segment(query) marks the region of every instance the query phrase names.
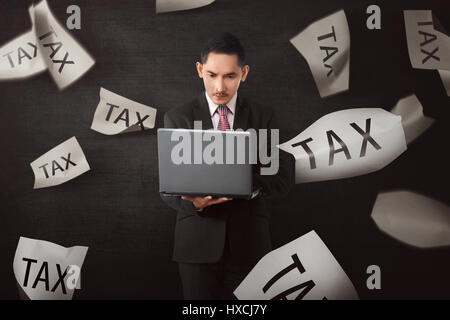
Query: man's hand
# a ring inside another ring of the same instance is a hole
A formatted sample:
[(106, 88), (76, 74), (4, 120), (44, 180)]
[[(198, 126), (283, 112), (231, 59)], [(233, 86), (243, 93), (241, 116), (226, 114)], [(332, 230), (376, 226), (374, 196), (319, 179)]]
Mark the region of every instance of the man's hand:
[(213, 197), (211, 196), (201, 197), (197, 197), (181, 196), (182, 199), (185, 200), (191, 201), (196, 208), (201, 211), (206, 207), (216, 204), (217, 204), (232, 200), (232, 198), (228, 198), (224, 197), (213, 199)]

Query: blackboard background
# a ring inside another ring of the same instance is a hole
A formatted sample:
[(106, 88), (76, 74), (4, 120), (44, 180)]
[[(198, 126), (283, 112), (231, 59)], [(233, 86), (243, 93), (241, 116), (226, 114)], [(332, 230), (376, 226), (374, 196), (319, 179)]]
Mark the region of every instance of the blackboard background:
[[(450, 298), (449, 284), (450, 252), (449, 247), (423, 250), (405, 245), (379, 231), (369, 216), (378, 191), (402, 188), (422, 193), (448, 204), (448, 134), (449, 102), (437, 71), (412, 69), (408, 58), (402, 9), (432, 9), (446, 29), (450, 30), (450, 6), (447, 1), (358, 1), (218, 0), (210, 6), (194, 10), (155, 15), (155, 1), (113, 1), (61, 0), (48, 3), (63, 25), (68, 15), (64, 12), (70, 4), (80, 5), (82, 13), (82, 29), (70, 31), (96, 59), (96, 65), (75, 84), (60, 93), (47, 72), (26, 80), (0, 83), (0, 299), (18, 299), (18, 294), (12, 267), (15, 250), (20, 236), (51, 241), (64, 246), (85, 245), (89, 247), (82, 274), (82, 289), (76, 292), (73, 299), (173, 299), (182, 298), (177, 266), (171, 259), (175, 213), (163, 203), (158, 194), (156, 130), (113, 136), (103, 135), (90, 129), (101, 87), (158, 109), (157, 127), (161, 127), (164, 112), (189, 100), (202, 91), (202, 83), (195, 73), (194, 64), (205, 41), (217, 32), (228, 31), (238, 35), (246, 48), (251, 71), (248, 80), (239, 90), (248, 97), (275, 107), (292, 138), (324, 114), (351, 107), (380, 107), (389, 109), (402, 97), (415, 92), (424, 106), (425, 114), (437, 120), (433, 127), (412, 144), (406, 152), (385, 169), (365, 176), (334, 181), (296, 185), (287, 199), (271, 202), (272, 216), (271, 226), (274, 246), (280, 246), (311, 230), (316, 231), (348, 274), (362, 299)], [(306, 62), (288, 40), (312, 22), (340, 9), (345, 9), (351, 34), (350, 91), (321, 100)], [(72, 136), (76, 136), (86, 155), (92, 170), (65, 184), (33, 191), (34, 176), (29, 165), (36, 158)], [(31, 1), (2, 1), (0, 5), (0, 45), (30, 28), (27, 8)], [(378, 3), (382, 12), (382, 30), (366, 29), (366, 7)], [(366, 287), (366, 267), (372, 264), (380, 265), (382, 289), (369, 291)]]

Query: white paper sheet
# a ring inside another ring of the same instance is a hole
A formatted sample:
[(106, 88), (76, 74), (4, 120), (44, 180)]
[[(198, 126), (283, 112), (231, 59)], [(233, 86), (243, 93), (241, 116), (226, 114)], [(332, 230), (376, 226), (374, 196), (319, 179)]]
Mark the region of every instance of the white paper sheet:
[(68, 286), (67, 283), (72, 274), (69, 270), (71, 265), (77, 266), (81, 269), (89, 247), (80, 246), (76, 246), (68, 248), (46, 241), (20, 237), (14, 258), (13, 267), (15, 277), (18, 284), (23, 290), (29, 299), (34, 300), (71, 300), (74, 292), (73, 286)]
[(30, 164), (35, 177), (34, 189), (48, 187), (58, 185), (68, 181), (90, 170), (89, 165), (81, 148), (76, 138), (72, 137), (49, 151), (34, 161)]
[(47, 0), (43, 0), (33, 7), (30, 11), (34, 18), (35, 26), (35, 33), (38, 45), (42, 56), (52, 77), (55, 81), (59, 89), (63, 89), (78, 79), (92, 67), (95, 63), (94, 59), (88, 53), (65, 29), (56, 19), (50, 10), (46, 1)]
[(413, 68), (424, 69), (433, 69), (439, 71), (443, 84), (446, 90), (447, 95), (450, 96), (450, 82), (449, 78), (450, 62), (450, 38), (447, 32), (441, 29), (437, 31), (436, 26), (440, 23), (430, 10), (404, 10), (404, 14), (407, 42), (409, 57)]
[(186, 10), (193, 9), (205, 6), (210, 4), (216, 0), (156, 0), (156, 13), (159, 13), (175, 11)]
[(358, 295), (352, 283), (332, 254), (314, 230), (269, 253), (261, 259), (233, 293), (239, 300), (267, 300), (272, 299), (276, 300), (285, 299), (292, 300), (296, 299), (313, 300), (329, 299), (328, 300), (358, 299)]
[(309, 65), (320, 94), (322, 98), (344, 91), (348, 90), (349, 86), (350, 54), (350, 33), (344, 9), (339, 11), (313, 23), (295, 37), (290, 40), (291, 42), (304, 57)]
[(431, 10), (404, 10), (405, 25), (409, 56), (411, 63), (414, 68), (425, 69), (436, 69), (450, 70), (450, 40), (449, 36), (435, 29), (434, 25), (435, 23), (433, 15)]
[(447, 96), (450, 96), (450, 71), (448, 70), (439, 70), (438, 69), (441, 80), (446, 91)]
[(407, 145), (413, 141), (430, 127), (434, 123), (434, 119), (424, 116), (423, 112), (423, 108), (420, 102), (414, 94), (399, 100), (395, 107), (390, 111), (394, 114), (401, 116), (402, 120), (402, 125), (404, 129)]
[(100, 88), (100, 100), (95, 113), (91, 127), (94, 130), (107, 135), (112, 135), (126, 132), (143, 130), (151, 128), (154, 128), (157, 110), (153, 108), (136, 102), (121, 96), (103, 88)]
[(40, 54), (36, 40), (34, 28), (33, 29), (17, 37), (4, 45), (0, 49), (0, 79), (3, 80), (26, 78), (46, 70), (46, 65)]
[(450, 207), (436, 200), (430, 198), (423, 195), (408, 191), (400, 190), (401, 191), (383, 192), (378, 194), (377, 198), (372, 211), (372, 218), (380, 229), (389, 235), (407, 244), (421, 248), (427, 248), (450, 245)]
[(305, 130), (294, 138), (279, 145), (279, 148), (292, 154), (296, 160), (295, 168), (296, 176), (296, 183), (301, 183), (346, 178), (366, 174), (381, 169), (390, 163), (406, 150), (406, 144), (405, 137), (401, 122), (401, 117), (379, 108), (359, 108), (338, 111), (324, 116), (315, 122)]

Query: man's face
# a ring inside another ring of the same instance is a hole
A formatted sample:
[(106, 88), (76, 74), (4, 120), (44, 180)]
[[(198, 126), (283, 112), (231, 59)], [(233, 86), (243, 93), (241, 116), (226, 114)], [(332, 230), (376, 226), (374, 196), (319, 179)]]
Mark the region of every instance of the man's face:
[(237, 91), (241, 81), (244, 82), (249, 71), (249, 67), (247, 64), (243, 67), (239, 66), (237, 54), (226, 54), (210, 52), (207, 59), (206, 63), (197, 62), (196, 65), (199, 77), (203, 79), (205, 89), (208, 95), (215, 104), (219, 105), (228, 103)]

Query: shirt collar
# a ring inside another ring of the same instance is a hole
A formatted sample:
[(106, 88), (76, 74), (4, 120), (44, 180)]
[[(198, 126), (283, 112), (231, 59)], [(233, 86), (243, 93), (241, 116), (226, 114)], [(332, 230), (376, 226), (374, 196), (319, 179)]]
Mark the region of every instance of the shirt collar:
[[(217, 109), (218, 105), (213, 102), (208, 95), (206, 91), (205, 90), (205, 94), (208, 104), (211, 117), (213, 116)], [(229, 102), (226, 104), (228, 108), (232, 113), (233, 114), (235, 114), (236, 105), (237, 97), (237, 92), (236, 92)]]

